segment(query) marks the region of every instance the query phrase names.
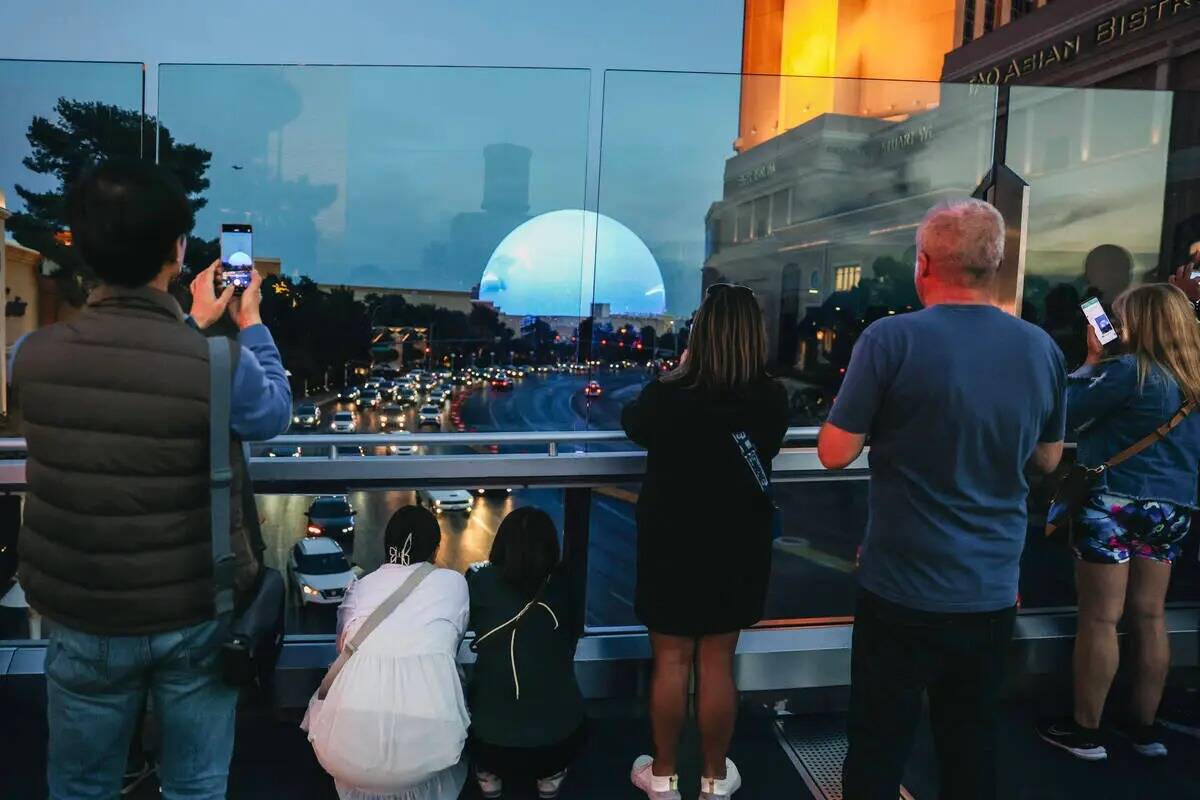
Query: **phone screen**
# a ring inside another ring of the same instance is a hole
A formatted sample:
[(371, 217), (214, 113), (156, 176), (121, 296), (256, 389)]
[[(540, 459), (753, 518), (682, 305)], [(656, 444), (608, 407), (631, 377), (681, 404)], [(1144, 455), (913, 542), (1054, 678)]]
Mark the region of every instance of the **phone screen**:
[(238, 293), (249, 286), (253, 265), (252, 226), (248, 224), (222, 224), (220, 241), (222, 282), (225, 285), (233, 285)]
[(1105, 345), (1117, 339), (1118, 335), (1098, 298), (1092, 298), (1081, 303), (1081, 308), (1095, 331), (1101, 344)]

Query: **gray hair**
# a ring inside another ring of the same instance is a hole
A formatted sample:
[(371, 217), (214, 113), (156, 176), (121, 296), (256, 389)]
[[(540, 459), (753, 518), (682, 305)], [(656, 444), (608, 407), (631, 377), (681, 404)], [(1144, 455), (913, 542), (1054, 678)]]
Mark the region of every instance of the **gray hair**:
[(925, 253), (945, 279), (962, 286), (975, 287), (985, 285), (994, 277), (1004, 256), (1005, 240), (1005, 223), (1001, 213), (993, 206), (978, 199), (958, 199), (939, 203), (929, 211), (919, 226), (916, 235), (917, 249)]

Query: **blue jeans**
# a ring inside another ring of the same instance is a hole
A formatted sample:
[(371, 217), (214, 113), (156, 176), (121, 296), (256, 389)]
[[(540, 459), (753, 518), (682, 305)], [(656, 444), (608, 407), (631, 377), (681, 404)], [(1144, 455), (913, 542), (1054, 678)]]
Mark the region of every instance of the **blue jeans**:
[(212, 621), (177, 630), (144, 636), (102, 636), (83, 633), (55, 624), (50, 635), (45, 664), (49, 723), (48, 780), (51, 800), (109, 800), (118, 796), (132, 736), (149, 694), (162, 731), (159, 773), (164, 799), (224, 799), (233, 746), (237, 691), (223, 683), (218, 672), (218, 657), (228, 624)]

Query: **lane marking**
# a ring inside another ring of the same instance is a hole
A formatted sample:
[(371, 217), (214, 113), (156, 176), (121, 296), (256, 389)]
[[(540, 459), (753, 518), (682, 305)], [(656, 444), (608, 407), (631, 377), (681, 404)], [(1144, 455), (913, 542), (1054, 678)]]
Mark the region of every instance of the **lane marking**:
[(813, 547), (807, 539), (796, 537), (783, 537), (773, 542), (773, 547), (780, 551), (803, 559), (815, 564), (847, 574), (855, 573), (856, 569), (854, 562), (823, 551)]
[(613, 486), (603, 486), (592, 489), (594, 493), (627, 503), (636, 505), (639, 498), (639, 493), (635, 491)]

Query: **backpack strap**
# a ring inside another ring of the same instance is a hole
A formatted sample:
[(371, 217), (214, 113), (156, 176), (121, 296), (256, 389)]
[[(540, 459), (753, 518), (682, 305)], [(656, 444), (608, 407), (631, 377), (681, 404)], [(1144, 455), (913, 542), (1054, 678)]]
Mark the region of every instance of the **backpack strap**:
[(209, 438), (211, 527), (215, 616), (219, 617), (233, 612), (234, 607), (234, 557), (231, 544), (231, 496), (232, 470), (230, 460), (230, 444), (232, 389), (233, 341), (223, 337), (211, 337), (206, 340), (208, 345), (210, 376), (210, 425)]

